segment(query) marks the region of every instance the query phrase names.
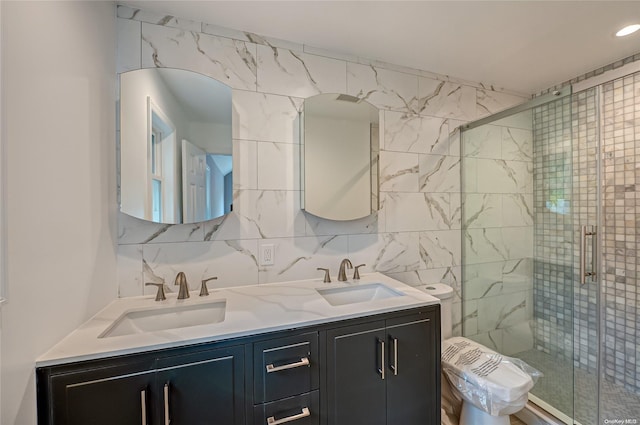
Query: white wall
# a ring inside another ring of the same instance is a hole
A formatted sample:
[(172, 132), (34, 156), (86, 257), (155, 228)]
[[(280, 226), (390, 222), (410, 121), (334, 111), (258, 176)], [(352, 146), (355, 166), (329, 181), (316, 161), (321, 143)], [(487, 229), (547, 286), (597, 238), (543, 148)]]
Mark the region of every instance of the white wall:
[(3, 66), (7, 161), (7, 191), (8, 301), (1, 309), (2, 326), (1, 363), (1, 424), (36, 424), (34, 360), (116, 296), (115, 216), (115, 31), (114, 4), (110, 2), (2, 2)]

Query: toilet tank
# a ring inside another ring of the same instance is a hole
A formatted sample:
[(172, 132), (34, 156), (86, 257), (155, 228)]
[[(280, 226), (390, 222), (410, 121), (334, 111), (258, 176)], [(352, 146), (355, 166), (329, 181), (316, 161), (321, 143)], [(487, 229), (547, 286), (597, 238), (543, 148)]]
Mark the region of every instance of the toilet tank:
[(452, 315), (453, 293), (453, 288), (445, 284), (439, 283), (425, 285), (419, 288), (439, 299), (441, 306), (441, 336), (442, 340), (446, 340), (452, 336)]

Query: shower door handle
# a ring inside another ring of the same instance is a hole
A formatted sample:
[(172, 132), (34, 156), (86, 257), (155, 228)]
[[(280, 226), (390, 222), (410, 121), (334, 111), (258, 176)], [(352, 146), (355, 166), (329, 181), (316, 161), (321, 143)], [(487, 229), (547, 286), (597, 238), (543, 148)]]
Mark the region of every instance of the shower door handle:
[[(582, 225), (580, 232), (580, 285), (585, 284), (587, 277), (591, 277), (592, 281), (596, 282), (596, 270), (597, 266), (596, 261), (597, 239), (596, 238), (597, 232), (595, 226), (589, 226), (592, 229), (588, 232), (587, 225)], [(587, 236), (592, 237), (591, 267), (591, 271), (587, 272), (586, 269), (586, 240)]]

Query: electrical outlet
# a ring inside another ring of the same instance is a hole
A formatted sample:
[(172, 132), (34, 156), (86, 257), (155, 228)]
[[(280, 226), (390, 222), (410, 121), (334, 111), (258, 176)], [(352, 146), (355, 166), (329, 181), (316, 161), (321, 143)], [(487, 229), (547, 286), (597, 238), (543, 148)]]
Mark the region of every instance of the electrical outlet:
[(267, 266), (274, 265), (275, 257), (275, 251), (274, 244), (263, 244), (260, 248), (260, 266)]

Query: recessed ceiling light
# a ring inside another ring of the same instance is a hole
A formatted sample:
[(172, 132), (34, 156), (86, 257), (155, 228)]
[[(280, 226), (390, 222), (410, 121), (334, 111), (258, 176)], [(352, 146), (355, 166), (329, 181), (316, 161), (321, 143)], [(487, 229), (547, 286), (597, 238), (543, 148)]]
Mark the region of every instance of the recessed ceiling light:
[(640, 28), (640, 24), (634, 24), (625, 27), (619, 30), (616, 34), (616, 36), (621, 37), (629, 35), (639, 30)]

